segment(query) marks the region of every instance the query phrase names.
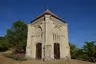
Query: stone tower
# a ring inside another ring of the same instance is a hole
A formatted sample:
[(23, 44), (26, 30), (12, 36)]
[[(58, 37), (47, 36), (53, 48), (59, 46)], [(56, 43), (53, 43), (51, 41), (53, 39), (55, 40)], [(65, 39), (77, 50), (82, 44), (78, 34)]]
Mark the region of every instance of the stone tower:
[(27, 41), (26, 54), (26, 58), (39, 59), (43, 59), (47, 60), (51, 59), (49, 60), (54, 59), (66, 59), (70, 58), (70, 49), (68, 41), (68, 37), (67, 24), (66, 22), (51, 12), (47, 9), (44, 13), (39, 16), (38, 16), (29, 24), (28, 25), (28, 32)]

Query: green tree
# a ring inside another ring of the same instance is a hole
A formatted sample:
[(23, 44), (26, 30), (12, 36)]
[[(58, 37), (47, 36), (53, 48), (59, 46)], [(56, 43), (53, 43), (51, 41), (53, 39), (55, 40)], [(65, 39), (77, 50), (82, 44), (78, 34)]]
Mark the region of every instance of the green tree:
[(77, 49), (76, 45), (69, 43), (70, 47), (71, 58), (74, 59), (76, 59), (78, 54), (78, 47)]
[(84, 61), (96, 62), (96, 44), (95, 43), (96, 41), (92, 41), (90, 42), (85, 42), (84, 46), (80, 48), (77, 48), (76, 45), (72, 44), (70, 44), (70, 48), (71, 58), (73, 59), (86, 60)]
[(24, 49), (26, 47), (27, 37), (27, 26), (23, 21), (19, 20), (15, 22), (13, 22), (12, 27), (12, 28), (7, 30), (7, 33), (6, 38), (7, 36), (10, 44), (10, 47), (18, 49)]
[(95, 62), (96, 62), (96, 50), (95, 46), (96, 48), (95, 41), (90, 41), (92, 42), (85, 42), (85, 45), (83, 47), (83, 51), (85, 55), (84, 59), (88, 61)]
[(8, 39), (4, 37), (0, 37), (0, 52), (8, 50), (9, 46)]

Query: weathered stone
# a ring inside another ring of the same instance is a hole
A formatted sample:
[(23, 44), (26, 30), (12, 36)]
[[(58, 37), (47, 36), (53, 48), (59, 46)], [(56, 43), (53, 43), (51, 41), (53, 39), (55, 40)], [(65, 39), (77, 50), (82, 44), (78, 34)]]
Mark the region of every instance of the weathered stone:
[(66, 59), (70, 58), (70, 49), (68, 41), (68, 34), (67, 27), (67, 23), (57, 16), (49, 11), (48, 9), (47, 11), (46, 11), (41, 15), (34, 19), (31, 24), (28, 24), (28, 32), (27, 41), (26, 54), (26, 58), (39, 59), (43, 59), (48, 61), (54, 59), (61, 59), (59, 58), (64, 59), (62, 58)]

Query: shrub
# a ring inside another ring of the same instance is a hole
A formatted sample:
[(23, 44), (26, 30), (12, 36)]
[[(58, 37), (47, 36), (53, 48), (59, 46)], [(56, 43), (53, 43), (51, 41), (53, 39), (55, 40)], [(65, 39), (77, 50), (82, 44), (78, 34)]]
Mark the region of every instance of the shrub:
[(22, 61), (26, 60), (25, 55), (26, 54), (17, 53), (19, 54), (10, 53), (8, 54), (4, 54), (4, 56), (5, 56), (12, 59), (20, 61)]

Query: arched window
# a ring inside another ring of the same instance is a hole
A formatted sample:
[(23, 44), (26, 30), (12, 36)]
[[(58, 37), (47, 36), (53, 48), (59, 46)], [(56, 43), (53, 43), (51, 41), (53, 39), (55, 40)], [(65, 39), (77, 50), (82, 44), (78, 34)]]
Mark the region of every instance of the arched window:
[(42, 30), (41, 26), (37, 26), (36, 33), (36, 37), (37, 41), (42, 39)]
[(59, 41), (60, 39), (60, 32), (58, 28), (54, 28), (53, 31), (53, 41)]

